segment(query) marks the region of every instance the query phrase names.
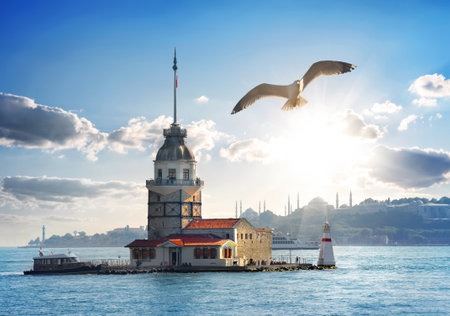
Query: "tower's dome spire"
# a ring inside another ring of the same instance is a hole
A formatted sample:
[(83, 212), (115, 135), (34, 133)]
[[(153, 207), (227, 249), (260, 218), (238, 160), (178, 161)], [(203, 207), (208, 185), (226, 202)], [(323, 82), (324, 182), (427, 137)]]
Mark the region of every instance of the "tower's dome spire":
[(165, 141), (162, 147), (158, 151), (155, 161), (184, 161), (195, 162), (195, 158), (193, 153), (187, 145), (183, 139), (187, 137), (187, 133), (186, 129), (182, 129), (177, 122), (177, 107), (176, 100), (177, 78), (176, 72), (178, 68), (177, 66), (176, 51), (175, 47), (174, 54), (173, 66), (172, 68), (174, 72), (174, 120), (169, 129), (164, 129), (163, 134), (165, 137)]
[(190, 148), (187, 145), (183, 139), (187, 137), (187, 133), (186, 129), (179, 128), (180, 126), (172, 124), (169, 129), (164, 129), (163, 133), (165, 137), (165, 141), (163, 145), (158, 151), (155, 161), (195, 161), (194, 155)]
[(173, 66), (172, 68), (174, 72), (174, 118), (173, 125), (177, 125), (177, 103), (176, 96), (177, 82), (178, 82), (176, 73), (178, 68), (177, 65), (176, 52), (176, 48), (174, 48), (174, 55)]

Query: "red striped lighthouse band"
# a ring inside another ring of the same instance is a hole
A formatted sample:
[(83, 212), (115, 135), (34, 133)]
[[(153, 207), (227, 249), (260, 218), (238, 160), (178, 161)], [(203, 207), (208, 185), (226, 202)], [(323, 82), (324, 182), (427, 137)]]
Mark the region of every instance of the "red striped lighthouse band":
[(331, 238), (322, 238), (322, 242), (331, 242)]

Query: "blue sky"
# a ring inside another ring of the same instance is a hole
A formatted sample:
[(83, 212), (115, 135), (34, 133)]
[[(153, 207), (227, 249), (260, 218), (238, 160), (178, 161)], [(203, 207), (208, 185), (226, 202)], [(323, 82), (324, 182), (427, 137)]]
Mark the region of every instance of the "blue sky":
[[(233, 217), (235, 200), (243, 200), (244, 207), (257, 209), (259, 200), (266, 200), (269, 209), (282, 215), (289, 193), (292, 201), (299, 191), (302, 206), (316, 196), (322, 196), (332, 204), (337, 191), (345, 203), (350, 189), (356, 202), (369, 197), (381, 199), (411, 196), (438, 197), (449, 194), (450, 148), (449, 140), (450, 62), (448, 41), (450, 4), (444, 1), (371, 2), (351, 1), (229, 1), (225, 2), (193, 1), (168, 2), (164, 1), (1, 1), (0, 6), (0, 125), (0, 177), (2, 184), (0, 195), (0, 229), (4, 245), (23, 243), (38, 235), (41, 225), (46, 223), (50, 234), (75, 230), (95, 233), (126, 225), (146, 225), (145, 179), (151, 178), (154, 155), (162, 140), (158, 131), (169, 125), (172, 114), (172, 54), (175, 45), (179, 64), (178, 115), (183, 126), (188, 128), (188, 144), (195, 150), (200, 178), (205, 180), (204, 217)], [(232, 117), (229, 112), (246, 92), (259, 83), (289, 84), (302, 76), (313, 62), (325, 59), (342, 60), (359, 66), (352, 73), (315, 80), (302, 94), (309, 102), (304, 108), (290, 112), (279, 111), (284, 101), (274, 98), (262, 100)], [(118, 131), (126, 132), (120, 140), (111, 136)]]

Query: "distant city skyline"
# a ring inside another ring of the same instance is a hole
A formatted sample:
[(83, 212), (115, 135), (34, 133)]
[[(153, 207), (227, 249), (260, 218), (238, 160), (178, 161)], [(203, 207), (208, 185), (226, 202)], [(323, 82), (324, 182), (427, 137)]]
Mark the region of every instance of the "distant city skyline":
[[(61, 234), (75, 230), (93, 233), (127, 225), (137, 227), (147, 224), (145, 180), (153, 178), (153, 159), (163, 140), (162, 130), (173, 122), (173, 48), (177, 47), (178, 71), (178, 120), (187, 131), (187, 142), (198, 162), (198, 174), (205, 183), (202, 200), (204, 217), (235, 217), (239, 201), (255, 210), (269, 209), (282, 216), (287, 203), (303, 206), (319, 195), (332, 205), (337, 193), (346, 204), (351, 190), (354, 205), (369, 197), (380, 200), (417, 196), (433, 198), (449, 195), (450, 153), (450, 107), (450, 64), (448, 36), (450, 4), (444, 1), (428, 3), (418, 1), (363, 3), (355, 1), (314, 3), (299, 1), (194, 2), (112, 1), (44, 1), (24, 3), (4, 1), (0, 3), (0, 30), (3, 35), (0, 50), (0, 246), (25, 244), (31, 237), (40, 235), (44, 223), (49, 233)], [(285, 101), (275, 98), (266, 99), (233, 116), (229, 114), (243, 94), (259, 83), (288, 84), (301, 77), (306, 69), (317, 60), (339, 60), (358, 65), (357, 69), (348, 74), (316, 79), (302, 95), (309, 103), (301, 109), (288, 112), (279, 111)]]

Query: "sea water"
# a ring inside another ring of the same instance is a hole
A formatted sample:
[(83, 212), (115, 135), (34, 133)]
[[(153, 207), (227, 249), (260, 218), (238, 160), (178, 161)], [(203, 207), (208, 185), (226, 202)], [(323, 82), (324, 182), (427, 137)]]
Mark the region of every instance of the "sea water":
[[(22, 271), (32, 269), (32, 257), (37, 255), (37, 249), (0, 248), (0, 315), (158, 315), (171, 314), (194, 315), (235, 315), (239, 314), (258, 315), (335, 315), (450, 314), (450, 247), (334, 247), (338, 269), (318, 271), (206, 273), (164, 273), (121, 275), (80, 275), (24, 276)], [(85, 259), (129, 257), (128, 248), (76, 248), (71, 250)], [(317, 261), (318, 250), (291, 251), (292, 261), (297, 257)], [(272, 255), (289, 257), (289, 251), (277, 251)], [(54, 249), (55, 254), (63, 252), (68, 249)]]

